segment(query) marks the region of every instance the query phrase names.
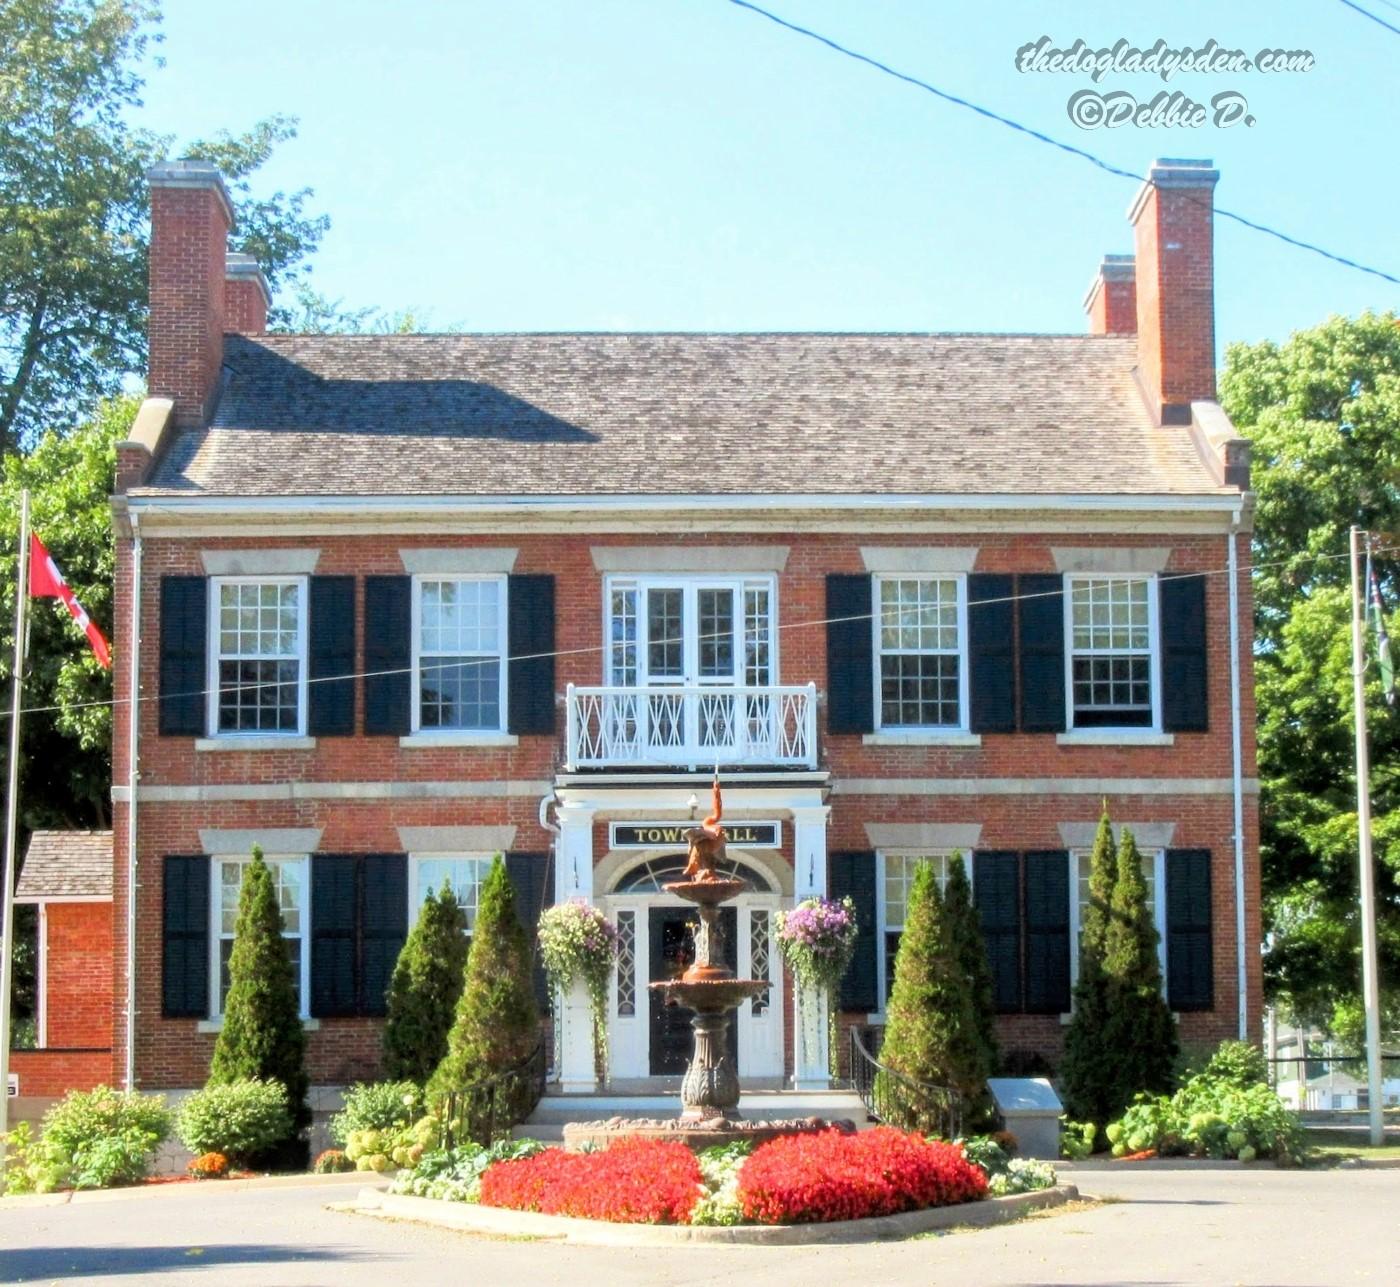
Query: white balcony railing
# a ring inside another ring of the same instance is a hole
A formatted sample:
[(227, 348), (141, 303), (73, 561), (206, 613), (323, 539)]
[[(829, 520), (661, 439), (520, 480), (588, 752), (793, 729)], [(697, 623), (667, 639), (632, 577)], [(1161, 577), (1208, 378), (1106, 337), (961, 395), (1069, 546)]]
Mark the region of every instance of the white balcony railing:
[(716, 765), (816, 767), (816, 684), (801, 686), (587, 687), (567, 686), (567, 764), (568, 770), (644, 766), (699, 768)]

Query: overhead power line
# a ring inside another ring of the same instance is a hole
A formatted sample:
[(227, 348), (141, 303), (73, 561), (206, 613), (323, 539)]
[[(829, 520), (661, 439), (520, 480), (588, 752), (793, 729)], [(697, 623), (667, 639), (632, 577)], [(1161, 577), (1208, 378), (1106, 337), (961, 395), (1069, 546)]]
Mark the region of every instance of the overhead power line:
[[(176, 693), (142, 695), (137, 702), (147, 702), (209, 696), (213, 692), (227, 694), (277, 687), (276, 681), (226, 685)], [(896, 615), (873, 612), (777, 623), (776, 632), (792, 631), (860, 621), (873, 621), (877, 615)], [(508, 656), (506, 661), (519, 662), (606, 653), (615, 646), (611, 641), (602, 644)], [(414, 666), (362, 671), (305, 679), (307, 686), (414, 673)], [(22, 715), (128, 705), (130, 699), (113, 699), (24, 707)], [(967, 609), (1064, 596), (1062, 588), (972, 600), (967, 603)], [(1251, 575), (1266, 568), (1296, 564), (1300, 560), (1322, 562), (1349, 559), (1349, 554), (1317, 553), (1251, 564), (1248, 569)], [(1160, 581), (1198, 579), (1228, 575), (1229, 566), (1222, 566), (1197, 571), (1160, 574)], [(420, 673), (450, 669), (460, 664), (457, 660), (417, 667)], [(699, 635), (700, 640), (725, 638), (742, 634), (742, 628), (737, 626), (733, 632), (715, 632)], [(1400, 554), (1400, 546), (1376, 546), (1373, 552), (1378, 555)], [(684, 641), (676, 637), (648, 641), (659, 646)], [(0, 725), (9, 717), (9, 712), (0, 710)]]
[[(1094, 154), (943, 89), (921, 78), (899, 70), (871, 56), (850, 48), (823, 34), (788, 20), (748, 0), (727, 0), (731, 4), (754, 13), (787, 30), (815, 41), (840, 55), (850, 58), (929, 94), (1082, 160), (1111, 175), (1141, 184), (1152, 183), (1150, 179), (1113, 164)], [(1400, 277), (1378, 268), (1372, 267), (1219, 206), (1211, 206), (1215, 214), (1299, 249), (1310, 252), (1345, 267), (1400, 286)]]
[[(1400, 35), (1400, 28), (1382, 18), (1350, 0), (1341, 0), (1342, 4), (1383, 27), (1394, 34)], [(1382, 3), (1387, 3), (1387, 0), (1381, 0)]]

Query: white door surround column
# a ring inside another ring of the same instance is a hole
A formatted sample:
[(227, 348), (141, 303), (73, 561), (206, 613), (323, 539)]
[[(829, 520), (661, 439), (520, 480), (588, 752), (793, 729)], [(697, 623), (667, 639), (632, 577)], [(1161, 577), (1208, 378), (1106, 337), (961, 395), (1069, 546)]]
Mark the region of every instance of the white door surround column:
[[(565, 994), (555, 996), (560, 1011), (556, 1031), (558, 1046), (555, 1061), (561, 1093), (591, 1093), (597, 1090), (591, 1007), (585, 985), (577, 980)], [(556, 815), (560, 830), (557, 843), (554, 898), (556, 905), (576, 898), (593, 903), (593, 808), (567, 802), (558, 808)]]
[[(801, 1090), (828, 1089), (830, 1085), (827, 999), (823, 995), (809, 988), (794, 986), (794, 1088)], [(794, 832), (794, 902), (811, 897), (825, 897), (827, 893), (827, 827), (830, 805), (792, 808)]]

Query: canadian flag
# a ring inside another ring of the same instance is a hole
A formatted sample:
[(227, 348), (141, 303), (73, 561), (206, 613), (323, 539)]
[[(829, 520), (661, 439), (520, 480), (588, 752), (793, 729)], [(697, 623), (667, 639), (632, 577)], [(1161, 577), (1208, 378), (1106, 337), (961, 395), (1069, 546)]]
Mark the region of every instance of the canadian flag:
[(30, 543), (29, 589), (30, 597), (60, 598), (73, 617), (83, 629), (100, 664), (111, 669), (111, 656), (108, 642), (96, 624), (92, 622), (85, 610), (76, 599), (57, 566), (39, 537), (31, 532)]

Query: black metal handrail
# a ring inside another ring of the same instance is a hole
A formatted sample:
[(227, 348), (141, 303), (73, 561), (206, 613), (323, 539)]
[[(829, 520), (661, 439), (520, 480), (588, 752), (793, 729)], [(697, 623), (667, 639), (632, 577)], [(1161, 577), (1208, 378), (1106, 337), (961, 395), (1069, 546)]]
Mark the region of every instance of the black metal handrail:
[(547, 1074), (545, 1044), (542, 1038), (529, 1055), (496, 1076), (446, 1094), (443, 1104), (443, 1146), (451, 1150), (459, 1140), (470, 1140), (486, 1147), (532, 1115), (544, 1093)]
[(957, 1138), (961, 1131), (962, 1101), (957, 1091), (910, 1077), (880, 1062), (867, 1046), (863, 1029), (853, 1027), (849, 1032), (849, 1059), (852, 1085), (873, 1120), (948, 1139)]

